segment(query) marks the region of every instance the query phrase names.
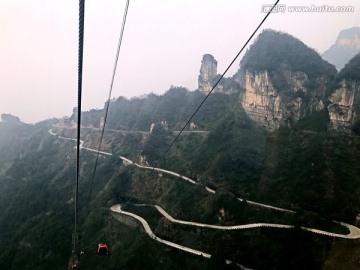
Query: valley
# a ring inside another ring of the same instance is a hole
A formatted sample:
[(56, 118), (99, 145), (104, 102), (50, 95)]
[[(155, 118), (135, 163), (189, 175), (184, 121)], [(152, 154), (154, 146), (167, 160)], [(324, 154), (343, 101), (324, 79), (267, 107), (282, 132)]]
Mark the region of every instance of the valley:
[[(223, 226), (186, 221), (175, 219), (170, 215), (159, 205), (141, 204), (135, 204), (136, 207), (153, 207), (157, 209), (161, 215), (171, 222), (191, 226), (221, 230), (244, 230), (258, 228), (269, 228), (294, 229), (294, 225), (275, 224), (267, 223), (258, 223), (227, 226)], [(137, 220), (141, 223), (149, 237), (154, 240), (177, 249), (207, 258), (211, 258), (211, 254), (200, 251), (162, 239), (154, 234), (146, 220), (140, 216), (133, 213), (122, 210), (122, 206), (119, 204), (111, 206), (111, 211), (123, 215), (129, 216)], [(348, 234), (340, 234), (312, 228), (301, 227), (301, 229), (309, 232), (324, 235), (331, 237), (349, 239), (360, 239), (360, 229), (352, 225), (341, 222), (333, 222), (337, 223), (347, 228), (349, 232)], [(170, 175), (194, 185), (198, 185), (199, 183), (185, 176), (179, 174), (175, 172), (153, 167), (144, 166), (134, 162), (123, 156), (119, 156), (126, 166), (132, 165), (142, 169), (149, 170), (152, 172), (163, 173)], [(273, 206), (247, 200), (246, 202), (253, 205), (270, 209), (274, 211), (280, 211), (295, 214), (295, 211), (276, 207)], [(101, 151), (83, 146), (85, 141), (81, 141), (81, 149), (107, 156), (111, 156), (112, 154), (108, 152)], [(59, 136), (50, 129), (48, 133), (61, 139), (74, 141), (76, 139)], [(215, 195), (216, 191), (205, 185), (205, 191)], [(242, 269), (250, 269), (240, 264), (236, 264)], [(58, 125), (57, 130), (62, 130), (65, 128)], [(125, 207), (130, 203), (131, 198), (125, 203)], [(117, 133), (122, 131), (111, 130), (111, 132)], [(229, 259), (225, 261), (229, 264), (232, 263)], [(237, 198), (240, 202), (245, 199)]]
[[(78, 199), (79, 249), (84, 252), (79, 262), (82, 269), (324, 269), (357, 269), (360, 261), (360, 167), (358, 163), (360, 156), (359, 118), (360, 112), (360, 57), (355, 55), (339, 73), (333, 65), (323, 60), (317, 52), (289, 34), (265, 29), (247, 50), (235, 75), (222, 80), (201, 108), (197, 109), (219, 76), (215, 56), (204, 54), (201, 64), (198, 89), (191, 91), (183, 87), (171, 86), (164, 95), (150, 94), (129, 99), (120, 97), (108, 100), (108, 115), (104, 118), (105, 108), (81, 112), (79, 187), (74, 191), (74, 178), (76, 171), (77, 114), (75, 109), (70, 117), (49, 119), (35, 124), (25, 124), (16, 116), (3, 113), (0, 125), (0, 243), (0, 267), (6, 269), (63, 269), (70, 256), (72, 237), (74, 204)], [(95, 247), (100, 243), (108, 243), (110, 256), (98, 257)]]

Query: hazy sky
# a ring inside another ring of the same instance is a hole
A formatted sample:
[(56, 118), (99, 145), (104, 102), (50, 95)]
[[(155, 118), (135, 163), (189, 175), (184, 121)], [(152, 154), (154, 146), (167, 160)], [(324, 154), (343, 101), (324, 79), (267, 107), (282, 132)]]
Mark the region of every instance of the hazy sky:
[[(218, 73), (222, 73), (265, 15), (261, 8), (276, 1), (262, 0), (130, 0), (128, 15), (113, 92), (113, 97), (125, 96), (132, 97), (152, 92), (162, 94), (172, 86), (185, 86), (190, 90), (196, 89), (202, 54), (212, 53), (218, 62)], [(49, 118), (70, 115), (77, 102), (78, 0), (0, 0), (0, 113), (10, 113), (20, 117), (22, 121), (32, 123)], [(126, 0), (86, 0), (85, 13), (83, 98), (83, 110), (103, 107), (108, 95), (125, 4)], [(345, 1), (285, 0), (280, 2), (286, 10), (269, 16), (262, 29), (267, 28), (284, 31), (300, 39), (306, 44), (321, 53), (334, 43), (340, 30), (360, 25), (360, 0)], [(299, 12), (295, 13), (288, 10), (291, 5), (328, 6), (354, 6), (354, 12)], [(226, 76), (232, 76), (238, 68), (240, 58)]]

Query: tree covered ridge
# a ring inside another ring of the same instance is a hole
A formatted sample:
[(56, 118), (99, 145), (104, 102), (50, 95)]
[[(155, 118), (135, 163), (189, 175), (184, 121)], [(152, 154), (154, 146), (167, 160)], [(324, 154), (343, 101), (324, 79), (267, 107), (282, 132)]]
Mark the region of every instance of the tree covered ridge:
[[(190, 91), (182, 87), (171, 87), (165, 94), (161, 95), (150, 94), (145, 98), (137, 98), (127, 99), (123, 97), (110, 101), (109, 112), (106, 127), (110, 129), (141, 131), (149, 131), (152, 123), (157, 124), (166, 120), (169, 131), (180, 130), (185, 124), (198, 107), (205, 97), (204, 93), (197, 91)], [(222, 93), (213, 93), (193, 118), (193, 121), (196, 125), (196, 130), (207, 130), (212, 129), (217, 126), (222, 117), (223, 110), (228, 110), (238, 100), (239, 96), (236, 92), (229, 95)], [(83, 121), (84, 126), (92, 125), (98, 127), (101, 119), (104, 115), (104, 109), (100, 110), (93, 110), (82, 113)], [(189, 125), (186, 129), (190, 129)], [(236, 103), (237, 108), (239, 103)]]
[(240, 67), (244, 72), (246, 70), (252, 73), (264, 71), (268, 71), (272, 75), (281, 72), (282, 67), (292, 71), (300, 71), (306, 73), (311, 81), (323, 76), (335, 77), (337, 71), (334, 66), (323, 60), (315, 50), (310, 48), (297, 38), (285, 33), (267, 29), (261, 33), (247, 51), (240, 63)]
[[(282, 128), (271, 137), (252, 122), (241, 107), (239, 94), (213, 93), (193, 120), (199, 128), (211, 132), (181, 136), (159, 167), (174, 171), (194, 179), (200, 184), (194, 187), (175, 178), (140, 170), (134, 166), (124, 166), (117, 156), (122, 155), (136, 161), (141, 153), (152, 166), (160, 158), (174, 137), (173, 130), (179, 130), (204, 98), (204, 94), (198, 91), (192, 92), (180, 87), (173, 87), (162, 96), (151, 94), (146, 98), (125, 99), (121, 97), (111, 101), (107, 128), (122, 130), (149, 131), (150, 124), (167, 120), (169, 131), (156, 126), (150, 134), (137, 133), (106, 132), (103, 145), (114, 155), (100, 158), (92, 195), (89, 202), (87, 197), (95, 161), (94, 152), (81, 151), (82, 170), (79, 201), (81, 218), (80, 239), (89, 247), (82, 263), (82, 269), (149, 269), (226, 269), (223, 264), (212, 266), (227, 257), (256, 269), (300, 269), (305, 261), (308, 269), (321, 269), (333, 239), (311, 235), (301, 231), (263, 230), (224, 233), (170, 225), (148, 212), (144, 216), (164, 238), (207, 251), (214, 255), (213, 261), (197, 258), (160, 245), (130, 226), (122, 225), (107, 212), (110, 206), (118, 202), (136, 201), (152, 204), (157, 203), (186, 220), (197, 220), (201, 222), (232, 224), (266, 221), (266, 214), (278, 223), (285, 219), (272, 212), (250, 207), (246, 201), (239, 203), (238, 197), (298, 210), (297, 217), (308, 220), (308, 216), (317, 213), (351, 223), (359, 211), (360, 185), (358, 179), (360, 168), (356, 161), (360, 157), (359, 138), (327, 133), (328, 116), (326, 112), (314, 113), (302, 119), (292, 128)], [(0, 124), (0, 153), (10, 153), (1, 156), (0, 193), (0, 243), (7, 248), (0, 255), (0, 269), (63, 269), (70, 253), (73, 210), (73, 181), (75, 173), (75, 159), (74, 142), (49, 135), (48, 130), (55, 122), (13, 126), (9, 122)], [(289, 35), (267, 30), (260, 35), (273, 35), (285, 46), (303, 46), (310, 56), (312, 50)], [(99, 259), (96, 254), (96, 243), (104, 232), (112, 254), (107, 259)], [(105, 110), (93, 110), (83, 114), (83, 124), (98, 127)], [(269, 58), (254, 64), (248, 54), (248, 65), (261, 65), (278, 67), (266, 50), (258, 50)], [(92, 134), (99, 138), (100, 131), (87, 129), (88, 134), (82, 129), (82, 137), (88, 144)], [(215, 196), (205, 192), (204, 184), (216, 189)], [(285, 64), (299, 64), (302, 56), (296, 57)], [(273, 41), (272, 50), (279, 49), (277, 57), (282, 60), (281, 51)], [(358, 67), (359, 58), (349, 63)], [(218, 215), (223, 208), (225, 216)], [(85, 210), (90, 201), (90, 211)], [(64, 137), (76, 137), (63, 133)], [(318, 65), (328, 66), (324, 61)]]
[(360, 53), (356, 55), (345, 65), (345, 66), (338, 74), (336, 77), (336, 82), (339, 82), (344, 79), (349, 80), (356, 81), (360, 81)]

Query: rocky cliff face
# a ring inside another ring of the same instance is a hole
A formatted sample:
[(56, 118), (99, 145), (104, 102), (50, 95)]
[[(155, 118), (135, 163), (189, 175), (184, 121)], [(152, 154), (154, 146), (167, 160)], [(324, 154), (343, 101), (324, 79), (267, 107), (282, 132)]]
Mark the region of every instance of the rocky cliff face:
[[(259, 125), (270, 131), (275, 130), (281, 126), (291, 126), (303, 118), (315, 112), (323, 111), (327, 109), (330, 129), (350, 133), (355, 131), (360, 134), (360, 54), (356, 55), (338, 74), (334, 66), (323, 60), (316, 51), (308, 47), (299, 40), (287, 34), (270, 30), (265, 30), (260, 35), (241, 60), (239, 71), (231, 78), (226, 78), (220, 82), (215, 91), (227, 92), (240, 91), (240, 103), (247, 115)], [(217, 63), (212, 55), (206, 54), (203, 58), (199, 78), (199, 89), (207, 93), (211, 90), (218, 77), (217, 72)], [(360, 36), (355, 35), (357, 27), (349, 31), (343, 31), (336, 42), (340, 46), (346, 46), (352, 48), (360, 48)]]
[[(289, 126), (315, 111), (320, 111), (325, 108), (324, 101), (329, 96), (328, 87), (336, 73), (335, 68), (323, 61), (317, 53), (298, 40), (286, 34), (272, 31), (266, 29), (259, 37), (245, 55), (241, 63), (241, 67), (234, 78), (244, 90), (241, 94), (241, 104), (248, 116), (260, 125), (269, 130), (274, 130), (283, 125)], [(317, 68), (322, 71), (319, 72), (315, 71)]]
[(200, 71), (200, 74), (198, 78), (198, 89), (207, 93), (212, 89), (213, 85), (213, 81), (214, 79), (217, 75), (217, 62), (214, 57), (210, 54), (203, 55)]
[(328, 107), (330, 122), (330, 129), (331, 129), (347, 133), (350, 133), (352, 127), (358, 120), (359, 112), (356, 108), (360, 101), (359, 97), (360, 91), (360, 82), (349, 82), (344, 80), (341, 84), (329, 98), (330, 103)]
[(339, 72), (334, 82), (336, 86), (333, 92), (329, 98), (329, 102), (328, 109), (330, 121), (330, 129), (347, 133), (354, 132), (360, 134), (360, 70), (360, 54), (358, 54)]
[(252, 119), (261, 125), (270, 129), (274, 129), (279, 127), (283, 117), (283, 112), (281, 104), (282, 102), (280, 97), (269, 79), (269, 76), (267, 72), (256, 74), (252, 74), (247, 71), (245, 75), (241, 81), (239, 82), (243, 84), (244, 91), (242, 99), (242, 105), (245, 111), (250, 117)]
[(284, 91), (275, 88), (268, 72), (265, 71), (253, 74), (247, 71), (239, 82), (244, 90), (242, 94), (241, 104), (248, 116), (262, 126), (270, 130), (274, 130), (278, 128), (282, 125), (290, 125), (305, 116), (315, 111), (320, 111), (324, 109), (324, 104), (323, 99), (326, 87), (324, 87), (327, 83), (326, 79), (318, 83), (317, 91), (311, 91), (308, 86), (309, 82), (308, 76), (302, 72), (287, 72), (286, 77), (289, 88)]
[(358, 53), (360, 52), (360, 27), (355, 27), (343, 30), (340, 32), (334, 45), (333, 45), (327, 50), (323, 53), (322, 58), (335, 65), (338, 70), (342, 69), (348, 61)]

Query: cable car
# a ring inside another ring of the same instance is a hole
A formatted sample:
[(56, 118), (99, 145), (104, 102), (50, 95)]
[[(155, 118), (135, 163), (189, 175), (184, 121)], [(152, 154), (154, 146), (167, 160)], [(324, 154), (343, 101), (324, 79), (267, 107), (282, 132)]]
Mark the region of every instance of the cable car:
[(108, 248), (106, 244), (99, 244), (98, 246), (98, 250), (97, 250), (99, 255), (102, 256), (108, 255)]

